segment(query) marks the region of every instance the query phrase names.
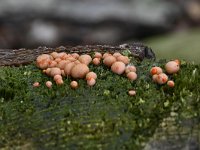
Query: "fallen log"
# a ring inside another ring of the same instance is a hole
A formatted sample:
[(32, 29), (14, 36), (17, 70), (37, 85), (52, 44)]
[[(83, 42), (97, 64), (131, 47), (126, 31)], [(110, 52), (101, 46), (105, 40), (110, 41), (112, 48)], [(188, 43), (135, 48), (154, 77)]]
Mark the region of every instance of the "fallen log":
[(39, 47), (36, 49), (23, 49), (25, 48), (19, 49), (13, 49), (15, 50), (7, 49), (0, 49), (0, 66), (5, 66), (12, 65), (17, 66), (27, 64), (29, 64), (34, 61), (37, 56), (44, 53), (50, 53), (54, 51), (58, 52), (77, 53), (81, 53), (79, 54), (86, 53), (90, 53), (95, 51), (102, 52), (110, 52), (112, 53), (117, 52), (121, 52), (125, 50), (129, 50), (134, 57), (140, 59), (138, 60), (143, 60), (144, 58), (155, 59), (155, 55), (153, 51), (148, 47), (141, 43), (135, 43), (131, 44), (125, 44), (117, 46), (101, 45), (96, 45), (76, 46), (75, 47), (69, 46), (62, 46), (55, 48)]

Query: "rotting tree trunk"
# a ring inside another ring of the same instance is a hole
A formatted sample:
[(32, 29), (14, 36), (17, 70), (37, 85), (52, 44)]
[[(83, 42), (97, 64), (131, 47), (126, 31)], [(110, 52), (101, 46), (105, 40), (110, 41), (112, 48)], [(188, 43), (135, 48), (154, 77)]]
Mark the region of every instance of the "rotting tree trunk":
[(144, 58), (148, 58), (155, 59), (155, 55), (153, 51), (148, 47), (140, 43), (135, 43), (131, 44), (125, 44), (118, 46), (98, 45), (94, 45), (78, 46), (74, 47), (70, 46), (61, 46), (57, 48), (54, 48), (40, 47), (36, 49), (31, 50), (29, 49), (19, 49), (15, 50), (5, 49), (0, 49), (0, 66), (5, 66), (12, 65), (16, 66), (24, 64), (28, 64), (35, 60), (38, 55), (45, 53), (50, 53), (54, 51), (58, 52), (77, 53), (88, 53), (96, 51), (101, 52), (112, 52), (110, 53), (117, 52), (121, 52), (125, 50), (129, 50), (134, 57), (140, 59), (138, 60), (143, 60)]

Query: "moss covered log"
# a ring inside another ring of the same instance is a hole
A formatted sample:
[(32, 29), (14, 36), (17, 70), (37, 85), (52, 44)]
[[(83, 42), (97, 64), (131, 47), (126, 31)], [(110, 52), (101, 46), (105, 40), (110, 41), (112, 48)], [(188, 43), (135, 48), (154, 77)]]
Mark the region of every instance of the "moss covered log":
[[(97, 67), (90, 65), (90, 70), (98, 74), (97, 84), (93, 87), (88, 87), (85, 80), (78, 80), (79, 88), (75, 90), (71, 89), (69, 85), (72, 78), (64, 78), (64, 85), (58, 86), (54, 83), (52, 89), (49, 89), (44, 85), (47, 80), (54, 82), (51, 78), (43, 74), (33, 63), (29, 65), (16, 67), (0, 67), (0, 148), (3, 149), (96, 149), (152, 149), (166, 146), (166, 141), (170, 139), (172, 142), (171, 146), (184, 147), (184, 141), (188, 141), (188, 137), (192, 137), (197, 144), (200, 144), (198, 140), (199, 135), (200, 97), (200, 65), (196, 65), (182, 62), (180, 72), (169, 77), (175, 81), (175, 87), (171, 88), (166, 85), (161, 86), (153, 83), (149, 71), (152, 66), (157, 65), (163, 67), (167, 60), (162, 60), (154, 61), (145, 59), (141, 62), (134, 59), (130, 61), (137, 67), (138, 73), (138, 77), (137, 81), (131, 82), (122, 75), (120, 76), (113, 73), (106, 67), (102, 65)], [(127, 94), (129, 89), (136, 89), (137, 95), (132, 97)], [(32, 85), (35, 81), (40, 82), (41, 86), (35, 89)], [(175, 143), (177, 139), (180, 143)], [(179, 140), (182, 139), (183, 143)]]

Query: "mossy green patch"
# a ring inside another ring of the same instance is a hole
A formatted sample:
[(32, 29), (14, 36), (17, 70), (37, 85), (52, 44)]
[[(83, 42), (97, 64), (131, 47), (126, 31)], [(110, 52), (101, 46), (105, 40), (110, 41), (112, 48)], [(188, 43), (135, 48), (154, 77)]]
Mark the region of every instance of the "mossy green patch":
[[(169, 77), (175, 81), (175, 87), (170, 89), (167, 85), (161, 86), (152, 82), (149, 72), (150, 68), (155, 65), (163, 67), (166, 60), (160, 60), (156, 62), (150, 60), (146, 60), (139, 62), (133, 60), (130, 62), (137, 66), (138, 80), (131, 83), (124, 75), (119, 76), (111, 72), (110, 69), (102, 65), (97, 67), (90, 65), (90, 69), (96, 73), (98, 77), (95, 87), (88, 87), (85, 80), (78, 80), (79, 88), (75, 90), (71, 89), (69, 85), (72, 80), (70, 77), (64, 79), (64, 85), (58, 87), (51, 78), (45, 75), (33, 64), (27, 66), (13, 67), (0, 67), (0, 148), (10, 149), (14, 148), (43, 149), (114, 149), (138, 149), (145, 146), (145, 144), (153, 135), (158, 127), (163, 121), (163, 119), (172, 116), (174, 111), (180, 121), (189, 118), (199, 118), (199, 109), (200, 89), (199, 85), (200, 81), (200, 65), (183, 63), (179, 73)], [(49, 80), (54, 83), (52, 89), (48, 89), (44, 83)], [(137, 95), (132, 97), (127, 94), (130, 89), (136, 89)], [(36, 81), (41, 83), (40, 87), (35, 88), (31, 85)]]

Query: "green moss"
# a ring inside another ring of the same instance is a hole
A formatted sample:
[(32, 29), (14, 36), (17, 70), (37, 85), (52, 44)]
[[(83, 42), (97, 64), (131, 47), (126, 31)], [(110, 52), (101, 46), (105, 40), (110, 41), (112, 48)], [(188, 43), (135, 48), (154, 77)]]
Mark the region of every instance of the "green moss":
[[(150, 67), (156, 65), (163, 66), (166, 61), (162, 60), (155, 62), (148, 60), (141, 62), (137, 62), (132, 59), (132, 63), (136, 65), (138, 70), (138, 80), (134, 82), (130, 82), (125, 76), (120, 76), (112, 73), (109, 69), (104, 66), (95, 67), (90, 64), (90, 69), (98, 74), (97, 84), (93, 87), (88, 87), (84, 80), (78, 80), (80, 86), (77, 90), (73, 90), (69, 86), (71, 78), (65, 78), (62, 86), (53, 85), (52, 89), (46, 88), (45, 82), (52, 79), (46, 76), (33, 64), (27, 66), (15, 67), (0, 67), (0, 148), (21, 148), (26, 147), (34, 149), (64, 149), (68, 148), (73, 149), (137, 149), (143, 147), (147, 141), (151, 138), (164, 118), (170, 117), (171, 112), (176, 112), (178, 120), (183, 120), (189, 118), (197, 118), (199, 115), (199, 109), (200, 90), (199, 86), (200, 80), (200, 65), (195, 65), (186, 63), (182, 64), (180, 72), (176, 75), (170, 76), (170, 78), (175, 80), (176, 87), (172, 89), (166, 86), (160, 86), (153, 83), (149, 74)], [(135, 89), (137, 93), (136, 97), (131, 97), (127, 94), (129, 89)], [(31, 85), (36, 81), (40, 82), (41, 87), (35, 88)]]

